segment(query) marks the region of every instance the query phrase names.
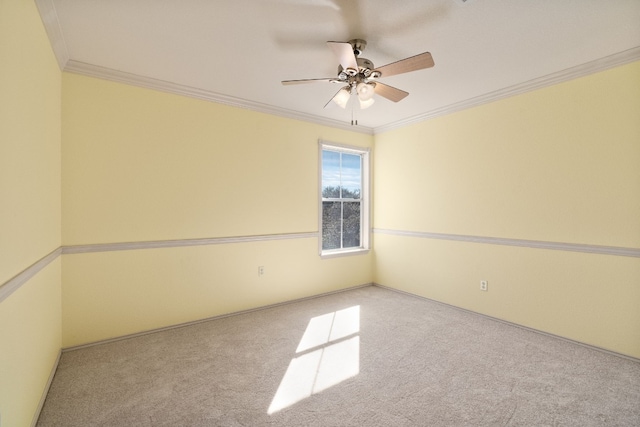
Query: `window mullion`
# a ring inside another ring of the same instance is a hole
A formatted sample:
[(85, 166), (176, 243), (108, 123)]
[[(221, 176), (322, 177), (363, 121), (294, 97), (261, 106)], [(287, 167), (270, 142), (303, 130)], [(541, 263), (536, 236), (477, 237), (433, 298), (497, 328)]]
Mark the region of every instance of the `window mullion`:
[(322, 198), (322, 201), (325, 202), (361, 202), (361, 199), (347, 198), (342, 198), (344, 199), (338, 198)]

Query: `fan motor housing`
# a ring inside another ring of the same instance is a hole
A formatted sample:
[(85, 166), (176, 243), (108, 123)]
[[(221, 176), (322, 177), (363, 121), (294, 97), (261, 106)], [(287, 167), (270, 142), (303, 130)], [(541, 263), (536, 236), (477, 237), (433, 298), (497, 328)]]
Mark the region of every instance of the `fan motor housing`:
[[(369, 59), (357, 57), (358, 70), (358, 74), (362, 74), (367, 78), (371, 73), (374, 68), (374, 64)], [(354, 76), (350, 76), (348, 72), (345, 71), (341, 64), (338, 67), (338, 75), (341, 80), (346, 80), (350, 77), (356, 77)]]
[(364, 58), (358, 58), (360, 57), (356, 58), (360, 70), (364, 69), (368, 69), (371, 70), (374, 68), (374, 64), (368, 59)]

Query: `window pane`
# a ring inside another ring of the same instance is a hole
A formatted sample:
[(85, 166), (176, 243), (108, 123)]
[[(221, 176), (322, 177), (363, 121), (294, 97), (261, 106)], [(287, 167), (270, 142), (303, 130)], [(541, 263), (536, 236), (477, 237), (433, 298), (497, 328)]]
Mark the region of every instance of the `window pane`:
[(336, 249), (340, 249), (341, 231), (341, 202), (322, 202), (322, 250)]
[(339, 198), (340, 196), (340, 152), (322, 150), (322, 198)]
[(343, 248), (354, 247), (360, 247), (360, 222), (361, 218), (360, 213), (360, 202), (343, 202)]
[(368, 217), (368, 172), (369, 154), (367, 150), (361, 150), (356, 147), (349, 147), (333, 146), (329, 144), (321, 144), (320, 155), (321, 180), (320, 185), (321, 200), (320, 225), (321, 240), (320, 244), (322, 255), (326, 250), (328, 256), (338, 255), (344, 250), (349, 252), (361, 248), (368, 249), (369, 243), (369, 234), (362, 234), (369, 228)]
[(362, 177), (361, 170), (361, 156), (352, 154), (342, 153), (342, 160), (341, 167), (342, 165), (341, 182), (343, 191), (341, 196), (344, 198), (354, 198), (359, 199), (361, 192), (361, 181)]

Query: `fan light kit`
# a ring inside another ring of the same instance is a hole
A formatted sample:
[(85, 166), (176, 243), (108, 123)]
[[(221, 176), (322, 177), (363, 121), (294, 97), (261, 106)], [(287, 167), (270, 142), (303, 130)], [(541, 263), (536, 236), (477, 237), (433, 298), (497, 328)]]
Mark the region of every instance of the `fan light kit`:
[(435, 65), (431, 54), (427, 52), (376, 68), (370, 60), (359, 57), (367, 44), (365, 40), (355, 39), (346, 42), (327, 41), (327, 44), (337, 57), (340, 63), (336, 78), (330, 78), (291, 80), (282, 81), (282, 85), (300, 84), (322, 82), (338, 83), (344, 85), (337, 93), (325, 106), (326, 109), (332, 102), (344, 109), (353, 93), (357, 94), (361, 110), (370, 107), (376, 100), (372, 97), (377, 94), (394, 102), (404, 99), (409, 93), (382, 83), (377, 80), (382, 77), (386, 77), (432, 67)]

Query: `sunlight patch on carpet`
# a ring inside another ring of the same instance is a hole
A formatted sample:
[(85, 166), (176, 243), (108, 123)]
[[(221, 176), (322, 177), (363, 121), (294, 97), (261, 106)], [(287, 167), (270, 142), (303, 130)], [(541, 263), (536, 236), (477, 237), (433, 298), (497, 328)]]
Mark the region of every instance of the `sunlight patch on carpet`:
[(359, 338), (358, 334), (360, 329), (360, 306), (354, 306), (346, 309), (315, 317), (310, 320), (296, 351), (297, 356), (292, 359), (268, 410), (268, 414), (273, 414), (302, 400), (338, 384), (359, 374)]

